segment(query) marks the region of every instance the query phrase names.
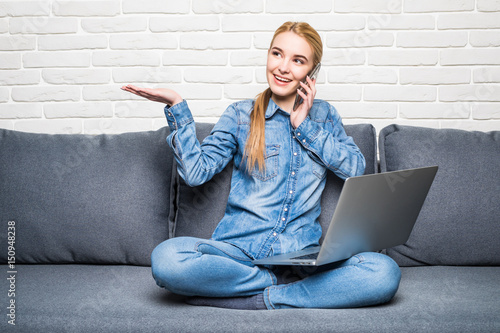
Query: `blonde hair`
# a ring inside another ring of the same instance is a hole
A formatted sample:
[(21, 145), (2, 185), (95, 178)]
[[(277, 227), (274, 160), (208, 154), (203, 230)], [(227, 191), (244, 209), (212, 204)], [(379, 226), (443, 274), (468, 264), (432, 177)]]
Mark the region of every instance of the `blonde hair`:
[[(260, 171), (265, 170), (265, 153), (266, 149), (265, 142), (265, 115), (272, 93), (271, 89), (269, 88), (257, 95), (251, 115), (250, 132), (245, 145), (244, 156), (246, 156), (246, 165), (249, 172), (254, 171), (256, 162)], [(311, 47), (313, 51), (313, 66), (316, 66), (321, 60), (323, 52), (323, 47), (321, 39), (317, 31), (307, 23), (303, 22), (284, 22), (275, 32), (270, 44), (271, 47), (275, 39), (279, 34), (290, 31), (305, 39)]]

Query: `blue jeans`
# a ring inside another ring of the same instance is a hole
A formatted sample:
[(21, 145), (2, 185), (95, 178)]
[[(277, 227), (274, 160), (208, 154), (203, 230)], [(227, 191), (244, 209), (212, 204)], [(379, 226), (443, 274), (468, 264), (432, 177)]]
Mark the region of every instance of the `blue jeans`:
[(368, 252), (356, 255), (347, 260), (317, 267), (282, 266), (274, 268), (253, 265), (251, 258), (237, 247), (224, 242), (188, 237), (177, 237), (165, 241), (156, 247), (151, 256), (153, 277), (158, 285), (174, 293), (189, 296), (224, 297), (249, 296), (263, 293), (265, 303), (268, 309), (277, 309), (301, 307), (308, 308), (343, 308), (367, 306), (385, 303), (392, 299), (398, 289), (401, 275), (398, 265), (391, 259), (383, 254)]

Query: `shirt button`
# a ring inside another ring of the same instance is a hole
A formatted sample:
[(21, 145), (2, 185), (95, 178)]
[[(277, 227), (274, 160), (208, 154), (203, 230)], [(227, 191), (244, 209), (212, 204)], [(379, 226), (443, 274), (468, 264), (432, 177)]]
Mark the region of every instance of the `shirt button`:
[(291, 174), (294, 175), (295, 175), (295, 172), (293, 170)]
[(297, 156), (297, 153), (295, 151), (293, 155), (296, 156)]
[(285, 218), (283, 216), (282, 221), (285, 221)]
[(273, 236), (276, 237), (277, 235), (276, 231), (275, 233), (274, 231)]
[(291, 190), (288, 192), (291, 194), (294, 192)]
[(295, 139), (295, 136), (291, 137), (294, 139)]
[(302, 134), (298, 133), (297, 132), (297, 136), (300, 136)]
[(307, 141), (304, 139), (301, 141), (305, 143)]
[(285, 213), (288, 209), (286, 208), (284, 208)]
[(172, 113), (170, 112), (168, 112), (168, 116), (172, 116)]

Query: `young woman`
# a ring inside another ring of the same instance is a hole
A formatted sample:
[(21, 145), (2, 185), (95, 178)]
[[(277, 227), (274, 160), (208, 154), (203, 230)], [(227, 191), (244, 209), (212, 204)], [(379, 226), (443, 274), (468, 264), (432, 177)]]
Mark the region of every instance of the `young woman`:
[[(252, 264), (252, 259), (294, 251), (317, 245), (322, 232), (318, 219), (320, 211), (320, 198), (326, 182), (326, 168), (342, 178), (364, 174), (365, 159), (351, 138), (346, 135), (339, 114), (328, 102), (313, 99), (316, 93), (315, 81), (307, 77), (307, 85), (301, 82), (322, 57), (322, 42), (317, 32), (307, 23), (286, 22), (276, 30), (268, 52), (266, 74), (269, 87), (254, 100), (236, 102), (228, 107), (208, 137), (200, 145), (195, 134), (195, 125), (186, 101), (174, 91), (167, 89), (144, 89), (129, 85), (121, 89), (166, 104), (165, 113), (171, 132), (167, 140), (174, 151), (180, 176), (191, 186), (202, 184), (224, 169), (230, 160), (234, 160), (230, 194), (225, 214), (209, 240), (177, 236), (158, 245), (152, 254), (152, 273), (158, 285), (178, 294), (189, 296), (188, 304), (245, 309), (275, 309), (299, 307), (326, 308), (360, 307), (388, 302), (397, 291), (400, 279), (400, 268), (387, 256), (377, 253), (361, 253), (346, 260), (311, 269), (298, 270), (290, 267), (265, 267)], [(293, 112), (293, 105), (297, 92), (303, 99), (303, 103)]]

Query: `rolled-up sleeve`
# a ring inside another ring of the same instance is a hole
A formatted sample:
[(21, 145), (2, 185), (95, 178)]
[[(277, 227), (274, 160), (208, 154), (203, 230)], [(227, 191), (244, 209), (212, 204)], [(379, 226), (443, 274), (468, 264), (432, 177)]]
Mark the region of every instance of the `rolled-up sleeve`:
[(184, 99), (182, 102), (175, 105), (171, 107), (167, 105), (164, 110), (167, 121), (171, 131), (172, 132), (178, 129), (182, 126), (194, 121), (186, 101)]

